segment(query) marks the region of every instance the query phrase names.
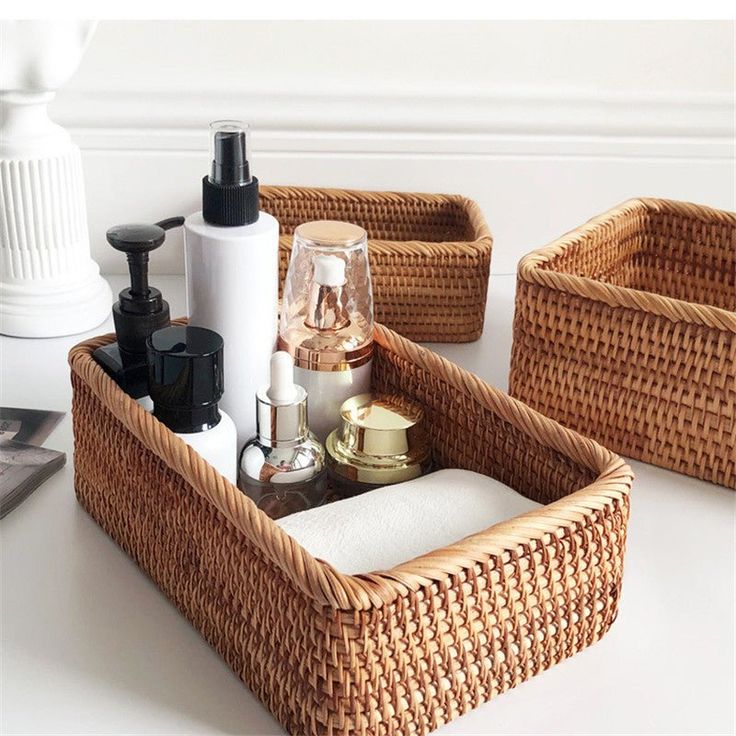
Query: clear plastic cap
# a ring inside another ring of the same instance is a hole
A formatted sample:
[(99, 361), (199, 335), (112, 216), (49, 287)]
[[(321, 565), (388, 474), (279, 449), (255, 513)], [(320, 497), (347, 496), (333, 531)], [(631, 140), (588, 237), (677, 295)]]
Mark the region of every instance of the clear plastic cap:
[(247, 123), (236, 120), (221, 120), (210, 123), (210, 146), (211, 168), (209, 179), (214, 184), (224, 185), (247, 184), (251, 181), (248, 158), (250, 151), (250, 127)]
[(328, 370), (344, 364), (346, 368), (359, 355), (365, 360), (366, 349), (372, 345), (374, 323), (372, 290), (368, 256), (366, 231), (357, 225), (335, 221), (317, 221), (300, 225), (295, 229), (291, 257), (284, 288), (280, 327), (281, 346), (293, 355), (297, 366)]

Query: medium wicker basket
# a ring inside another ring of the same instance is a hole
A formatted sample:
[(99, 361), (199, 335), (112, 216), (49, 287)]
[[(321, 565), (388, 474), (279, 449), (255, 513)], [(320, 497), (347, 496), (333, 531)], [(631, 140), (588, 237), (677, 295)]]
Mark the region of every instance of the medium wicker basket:
[(494, 477), (547, 506), (390, 569), (351, 577), (314, 558), (190, 448), (118, 388), (90, 356), (95, 348), (112, 340), (112, 335), (82, 343), (71, 351), (76, 493), (81, 504), (165, 593), (293, 735), (423, 735), (597, 641), (616, 618), (620, 595), (632, 473), (619, 457), (497, 391), (465, 371), (383, 327), (377, 327), (374, 382), (377, 389), (403, 392), (423, 404), (428, 414), (436, 460), (440, 466), (468, 468)]
[(294, 229), (301, 223), (321, 219), (337, 219), (356, 223), (367, 230), (369, 238), (369, 254), (373, 284), (376, 319), (412, 340), (443, 342), (466, 342), (478, 339), (482, 335), (492, 247), (492, 237), (479, 207), (469, 199), (453, 195), (376, 192), (290, 187), (261, 187), (261, 208), (276, 217), (281, 227), (281, 280), (286, 276)]
[(509, 391), (539, 411), (625, 455), (736, 489), (736, 214), (687, 203), (653, 199), (630, 200), (524, 258), (519, 266)]

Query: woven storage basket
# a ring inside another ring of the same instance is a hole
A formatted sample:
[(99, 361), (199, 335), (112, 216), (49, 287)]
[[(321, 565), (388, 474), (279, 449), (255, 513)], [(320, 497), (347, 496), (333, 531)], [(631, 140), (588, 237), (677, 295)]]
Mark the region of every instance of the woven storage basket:
[(113, 339), (109, 336), (82, 343), (71, 351), (76, 491), (80, 503), (148, 574), (292, 734), (422, 735), (597, 641), (616, 618), (620, 595), (632, 473), (626, 463), (609, 451), (516, 402), (465, 371), (379, 326), (373, 379), (377, 389), (403, 392), (425, 405), (438, 464), (466, 468), (491, 475), (546, 506), (384, 572), (349, 577), (312, 557), (190, 448), (120, 390), (92, 360), (91, 350)]
[(466, 342), (478, 339), (482, 335), (492, 246), (492, 238), (479, 207), (465, 197), (450, 195), (355, 191), (290, 187), (261, 187), (261, 208), (276, 217), (281, 227), (281, 280), (285, 277), (291, 250), (292, 235), (297, 225), (311, 220), (334, 219), (352, 222), (365, 228), (369, 237), (369, 254), (372, 276), (376, 319), (412, 340), (447, 342)]
[(736, 489), (736, 214), (691, 204), (643, 198), (627, 202), (524, 258), (519, 265), (510, 380), (510, 392), (541, 412), (627, 456), (731, 487)]

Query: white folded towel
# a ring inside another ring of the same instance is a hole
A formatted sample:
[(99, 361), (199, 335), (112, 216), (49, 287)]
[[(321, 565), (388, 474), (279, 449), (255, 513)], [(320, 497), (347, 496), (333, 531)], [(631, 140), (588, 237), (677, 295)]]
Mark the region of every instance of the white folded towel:
[(474, 472), (447, 468), (408, 482), (380, 488), (358, 496), (304, 511), (283, 518), (275, 522), (314, 556), (327, 562), (343, 573), (354, 574), (385, 570), (436, 549), (455, 543), (465, 537), (540, 506), (498, 481)]

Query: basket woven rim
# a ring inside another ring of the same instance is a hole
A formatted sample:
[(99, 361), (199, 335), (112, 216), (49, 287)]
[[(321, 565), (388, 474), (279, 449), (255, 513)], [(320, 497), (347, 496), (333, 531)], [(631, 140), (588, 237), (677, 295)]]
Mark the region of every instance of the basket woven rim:
[[(261, 187), (261, 193), (266, 199), (303, 200), (324, 200), (350, 202), (375, 205), (398, 204), (409, 202), (419, 202), (432, 205), (450, 203), (457, 205), (465, 212), (474, 234), (474, 240), (428, 242), (419, 240), (390, 240), (369, 238), (370, 247), (374, 252), (387, 255), (396, 255), (397, 251), (408, 255), (441, 256), (456, 256), (460, 254), (472, 256), (477, 256), (478, 250), (490, 248), (493, 242), (493, 237), (480, 207), (474, 200), (457, 194), (423, 193), (376, 190), (363, 190), (269, 185)], [(290, 247), (292, 235), (285, 235), (280, 238), (281, 244)]]
[(608, 226), (620, 218), (641, 210), (672, 213), (709, 223), (717, 222), (736, 228), (736, 213), (715, 209), (704, 205), (657, 198), (638, 198), (628, 200), (602, 214), (590, 219), (583, 225), (567, 233), (546, 246), (531, 252), (522, 258), (518, 266), (518, 276), (521, 280), (605, 303), (614, 308), (620, 307), (646, 311), (666, 318), (674, 322), (684, 321), (717, 329), (736, 332), (736, 312), (713, 306), (674, 298), (648, 291), (614, 285), (591, 278), (542, 268), (546, 264), (551, 264), (570, 247), (584, 239), (597, 229)]
[(357, 575), (344, 574), (322, 560), (313, 557), (236, 487), (222, 476), (197, 453), (117, 386), (92, 357), (93, 350), (116, 339), (112, 333), (85, 341), (72, 348), (69, 355), (69, 366), (125, 427), (136, 435), (141, 442), (188, 482), (198, 494), (212, 504), (301, 590), (318, 605), (345, 610), (366, 610), (389, 604), (407, 592), (445, 581), (496, 555), (505, 563), (517, 555), (520, 545), (558, 535), (583, 522), (589, 516), (625, 499), (629, 495), (634, 475), (624, 460), (597, 443), (561, 426), (438, 355), (409, 341), (381, 325), (376, 326), (375, 340), (382, 346), (442, 378), (456, 388), (467, 392), (477, 401), (526, 434), (598, 473), (598, 477), (590, 484), (548, 505), (494, 525), (444, 548), (435, 550), (387, 570)]

